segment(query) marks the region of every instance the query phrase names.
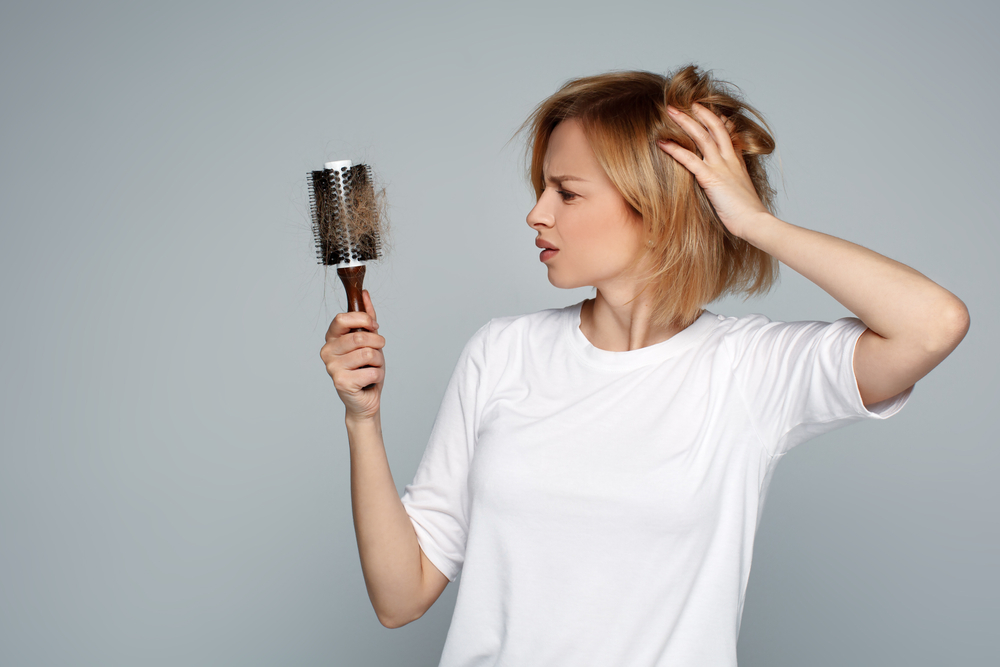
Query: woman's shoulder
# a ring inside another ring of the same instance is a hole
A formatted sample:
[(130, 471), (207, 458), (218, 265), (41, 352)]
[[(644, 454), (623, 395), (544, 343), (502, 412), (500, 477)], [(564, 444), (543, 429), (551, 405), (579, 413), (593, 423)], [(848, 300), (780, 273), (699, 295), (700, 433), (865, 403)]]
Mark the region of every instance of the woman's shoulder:
[(729, 335), (745, 335), (767, 330), (780, 330), (789, 329), (793, 330), (849, 326), (861, 321), (855, 317), (849, 316), (834, 320), (787, 320), (775, 319), (760, 313), (752, 313), (739, 316), (731, 316), (717, 315), (719, 321), (717, 330)]
[(533, 346), (558, 339), (563, 333), (574, 314), (578, 317), (579, 310), (581, 303), (576, 303), (566, 307), (550, 308), (524, 314), (501, 316), (494, 317), (480, 327), (469, 342), (474, 341), (494, 350), (519, 346), (530, 341)]
[(778, 325), (786, 323), (771, 319), (766, 315), (759, 313), (751, 313), (737, 316), (729, 315), (716, 315), (718, 322), (714, 330), (718, 334), (724, 336), (738, 336), (759, 330), (769, 325)]
[(834, 345), (840, 338), (856, 336), (866, 328), (860, 320), (852, 316), (844, 317), (832, 321), (810, 320), (790, 320), (772, 319), (765, 314), (753, 313), (740, 316), (718, 316), (719, 321), (714, 332), (738, 358), (749, 351), (767, 351), (772, 354), (782, 348), (796, 348), (830, 341)]
[(566, 320), (575, 312), (578, 313), (581, 303), (568, 306), (556, 308), (550, 308), (524, 314), (493, 317), (485, 326), (493, 332), (499, 333), (510, 330), (516, 331), (564, 326)]

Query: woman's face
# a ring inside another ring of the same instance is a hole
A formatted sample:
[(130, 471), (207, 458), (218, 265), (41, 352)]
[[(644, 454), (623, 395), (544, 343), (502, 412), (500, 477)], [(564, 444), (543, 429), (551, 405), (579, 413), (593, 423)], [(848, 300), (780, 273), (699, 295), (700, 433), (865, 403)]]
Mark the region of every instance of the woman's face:
[(548, 280), (558, 288), (593, 286), (603, 290), (629, 278), (623, 272), (644, 244), (641, 219), (633, 212), (599, 165), (578, 119), (568, 119), (559, 123), (551, 134), (543, 164), (544, 191), (525, 220), (537, 232), (536, 245), (556, 249), (541, 251), (540, 260), (548, 267)]

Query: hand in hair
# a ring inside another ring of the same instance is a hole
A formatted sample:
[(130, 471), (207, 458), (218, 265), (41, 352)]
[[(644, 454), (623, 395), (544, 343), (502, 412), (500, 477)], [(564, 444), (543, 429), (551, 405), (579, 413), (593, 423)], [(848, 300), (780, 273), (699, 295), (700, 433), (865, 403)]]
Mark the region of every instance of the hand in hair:
[(705, 107), (694, 102), (689, 116), (669, 105), (668, 110), (672, 119), (689, 135), (701, 153), (702, 157), (672, 141), (660, 141), (657, 145), (694, 175), (715, 209), (720, 219), (729, 231), (740, 238), (745, 238), (745, 232), (759, 214), (769, 213), (757, 194), (747, 170), (741, 151), (735, 149), (727, 126), (729, 121), (718, 116)]

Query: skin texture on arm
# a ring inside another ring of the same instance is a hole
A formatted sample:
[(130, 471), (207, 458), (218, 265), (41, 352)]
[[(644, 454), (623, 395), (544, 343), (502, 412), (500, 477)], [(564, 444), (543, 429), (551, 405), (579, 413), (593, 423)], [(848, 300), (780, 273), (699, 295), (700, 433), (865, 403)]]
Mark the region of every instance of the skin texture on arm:
[(764, 215), (747, 230), (746, 239), (817, 284), (862, 320), (868, 328), (858, 341), (854, 356), (854, 367), (862, 400), (867, 405), (890, 398), (911, 386), (945, 359), (962, 340), (969, 328), (969, 315), (964, 303), (951, 293), (911, 268), (851, 242), (784, 222), (770, 215)]
[(398, 628), (420, 618), (436, 600), (449, 582), (430, 562), (418, 544), (415, 530), (396, 492), (382, 440), (380, 424), (376, 415), (375, 419), (346, 420), (351, 450), (351, 475), (352, 507), (360, 557), (367, 590), (380, 622), (387, 628)]
[(690, 171), (702, 186), (725, 226), (737, 236), (758, 247), (818, 285), (858, 317), (868, 326), (856, 345), (854, 367), (862, 400), (867, 405), (895, 396), (926, 375), (955, 349), (969, 329), (969, 313), (962, 300), (910, 267), (851, 242), (784, 222), (767, 212), (753, 188), (741, 154), (736, 152), (725, 120), (695, 102), (689, 115), (668, 106), (672, 118), (687, 132), (702, 153), (703, 158), (673, 142), (660, 142), (660, 147)]
[(448, 578), (435, 567), (421, 549), (422, 584), (421, 589), (421, 594), (417, 608), (418, 613), (413, 620), (421, 617), (433, 604), (439, 597), (449, 583)]
[(362, 292), (366, 311), (337, 314), (329, 328), (321, 356), (345, 406), (345, 419), (350, 449), (350, 479), (353, 517), (362, 569), (368, 593), (378, 619), (385, 627), (396, 628), (418, 619), (437, 599), (448, 581), (427, 559), (419, 545), (415, 530), (397, 492), (386, 455), (380, 420), (380, 397), (385, 375), (383, 348), (386, 340), (377, 333), (378, 325), (373, 304), (367, 291)]

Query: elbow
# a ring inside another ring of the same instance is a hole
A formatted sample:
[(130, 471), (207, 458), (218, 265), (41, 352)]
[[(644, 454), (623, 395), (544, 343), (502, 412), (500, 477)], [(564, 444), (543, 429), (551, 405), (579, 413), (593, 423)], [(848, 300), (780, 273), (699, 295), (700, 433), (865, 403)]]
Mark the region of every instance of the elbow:
[(949, 300), (934, 312), (934, 334), (928, 338), (929, 351), (935, 355), (946, 356), (952, 352), (964, 338), (970, 328), (970, 316), (967, 307), (960, 299), (949, 294)]
[(418, 619), (414, 618), (404, 619), (382, 615), (378, 615), (378, 620), (385, 628), (392, 629), (398, 629)]
[(396, 622), (394, 618), (381, 614), (376, 614), (379, 621), (385, 628), (390, 629), (395, 629), (401, 627), (406, 624)]
[(397, 629), (417, 620), (423, 615), (423, 611), (400, 609), (396, 609), (393, 613), (385, 610), (381, 612), (376, 611), (379, 622), (385, 627), (389, 629)]
[(956, 329), (956, 345), (963, 340), (969, 329), (970, 325), (970, 315), (968, 309), (964, 303), (956, 297), (957, 304), (954, 322)]

